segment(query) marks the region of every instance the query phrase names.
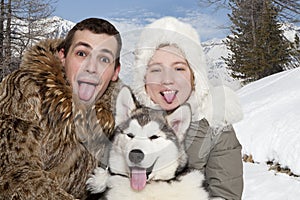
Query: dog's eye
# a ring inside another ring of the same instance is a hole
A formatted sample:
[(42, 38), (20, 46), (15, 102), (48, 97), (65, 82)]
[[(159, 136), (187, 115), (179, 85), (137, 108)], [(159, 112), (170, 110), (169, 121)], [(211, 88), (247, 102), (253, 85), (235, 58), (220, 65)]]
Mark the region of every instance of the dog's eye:
[(152, 135), (152, 136), (148, 138), (151, 140), (158, 139), (160, 137), (156, 135)]
[(134, 138), (134, 135), (131, 133), (127, 133), (127, 136), (130, 138)]

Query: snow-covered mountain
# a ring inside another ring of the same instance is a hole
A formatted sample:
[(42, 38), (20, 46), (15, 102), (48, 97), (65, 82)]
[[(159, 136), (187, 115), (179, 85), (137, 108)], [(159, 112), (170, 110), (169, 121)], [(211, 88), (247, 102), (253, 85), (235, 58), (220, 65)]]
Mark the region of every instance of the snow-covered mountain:
[(52, 38), (64, 38), (68, 32), (75, 24), (75, 23), (55, 16), (48, 19), (53, 24), (50, 27), (50, 28), (51, 29), (48, 31), (53, 33), (49, 36)]

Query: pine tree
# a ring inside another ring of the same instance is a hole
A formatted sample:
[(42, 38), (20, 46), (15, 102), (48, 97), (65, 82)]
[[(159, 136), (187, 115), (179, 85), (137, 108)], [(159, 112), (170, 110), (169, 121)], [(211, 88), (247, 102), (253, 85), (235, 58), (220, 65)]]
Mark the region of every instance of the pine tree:
[(19, 63), (26, 48), (39, 40), (44, 38), (48, 38), (48, 35), (52, 33), (46, 28), (51, 25), (51, 21), (46, 19), (52, 14), (54, 10), (53, 3), (55, 4), (56, 0), (1, 0), (0, 3), (0, 81), (7, 74), (18, 68)]
[(264, 53), (264, 57), (260, 59), (265, 61), (265, 67), (261, 74), (259, 78), (261, 78), (284, 70), (288, 67), (286, 67), (291, 59), (291, 43), (284, 37), (282, 27), (282, 23), (279, 23), (277, 19), (278, 13), (278, 9), (272, 4), (270, 0), (264, 0), (263, 3), (262, 17), (261, 18), (259, 24), (261, 24), (258, 32), (259, 38), (258, 36), (260, 47)]
[(290, 60), (291, 49), (290, 44), (283, 36), (283, 32), (281, 29), (281, 24), (277, 21), (278, 11), (271, 0), (229, 0), (232, 13), (229, 17), (233, 24), (231, 28), (232, 35), (228, 36), (225, 42), (228, 48), (232, 53), (224, 59), (230, 70), (233, 77), (236, 78), (241, 79), (243, 83), (248, 83), (272, 74), (283, 71)]
[(291, 69), (292, 68), (300, 67), (300, 39), (298, 34), (296, 32), (294, 39), (294, 40), (291, 45), (292, 51), (292, 65)]
[[(272, 2), (276, 7), (280, 9), (279, 16), (279, 17), (281, 21), (293, 23), (300, 22), (300, 1), (298, 0), (272, 0)], [(221, 9), (230, 9), (229, 3), (230, 5), (231, 0), (198, 0), (200, 7), (214, 7), (216, 10)], [(237, 0), (236, 0), (237, 3), (241, 1)], [(252, 0), (248, 0), (249, 3)]]

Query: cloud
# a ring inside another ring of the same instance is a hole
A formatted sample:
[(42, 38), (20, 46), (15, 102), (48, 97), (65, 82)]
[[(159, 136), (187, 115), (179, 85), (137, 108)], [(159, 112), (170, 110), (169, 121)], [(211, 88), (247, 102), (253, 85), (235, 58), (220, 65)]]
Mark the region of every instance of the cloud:
[(122, 31), (131, 31), (137, 28), (141, 28), (157, 19), (167, 15), (176, 17), (184, 22), (189, 23), (197, 30), (199, 34), (202, 41), (206, 41), (215, 38), (225, 38), (229, 31), (220, 27), (225, 27), (226, 20), (220, 20), (220, 17), (215, 17), (210, 14), (208, 14), (195, 10), (189, 9), (185, 9), (181, 7), (177, 7), (179, 8), (173, 10), (167, 14), (164, 15), (144, 9), (132, 11), (126, 10), (128, 11), (120, 12), (116, 18), (113, 14), (108, 19), (112, 20), (122, 33)]

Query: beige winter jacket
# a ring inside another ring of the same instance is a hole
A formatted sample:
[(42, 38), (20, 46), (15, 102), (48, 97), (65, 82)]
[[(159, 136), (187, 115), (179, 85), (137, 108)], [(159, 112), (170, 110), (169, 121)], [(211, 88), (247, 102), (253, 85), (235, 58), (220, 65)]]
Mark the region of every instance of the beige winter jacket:
[(202, 171), (206, 178), (206, 186), (212, 196), (220, 197), (227, 199), (232, 199), (236, 200), (241, 199), (243, 188), (243, 169), (241, 157), (241, 146), (236, 137), (233, 127), (229, 125), (222, 128), (214, 129), (210, 128), (207, 120), (203, 119), (192, 123), (189, 130), (186, 141), (187, 152), (189, 157), (189, 167), (197, 169)]

